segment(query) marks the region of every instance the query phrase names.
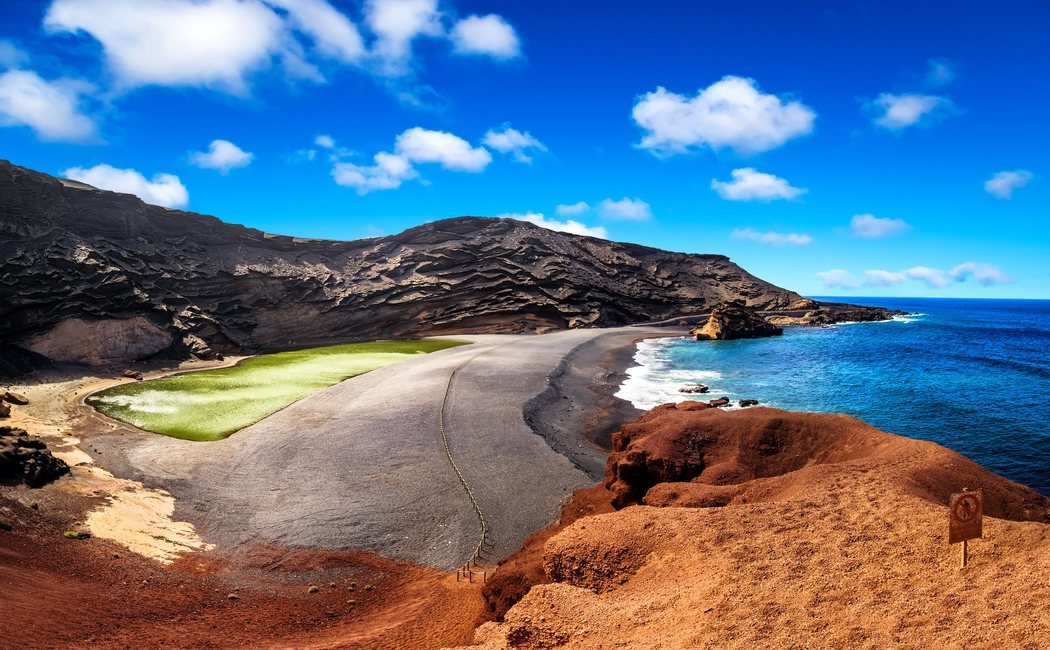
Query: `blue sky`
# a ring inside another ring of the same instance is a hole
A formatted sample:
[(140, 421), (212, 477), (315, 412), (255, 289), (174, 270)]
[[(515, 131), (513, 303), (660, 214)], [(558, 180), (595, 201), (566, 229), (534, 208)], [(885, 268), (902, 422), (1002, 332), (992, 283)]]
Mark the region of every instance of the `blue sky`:
[(421, 0), (59, 0), (2, 4), (0, 25), (0, 156), (26, 166), (140, 194), (144, 198), (282, 234), (343, 239), (393, 233), (429, 220), (460, 215), (515, 215), (545, 224), (678, 251), (726, 254), (758, 276), (809, 295), (1050, 297), (1050, 129), (1046, 123), (1050, 92), (1050, 5), (1044, 2), (860, 2), (796, 3), (604, 2), (481, 2)]

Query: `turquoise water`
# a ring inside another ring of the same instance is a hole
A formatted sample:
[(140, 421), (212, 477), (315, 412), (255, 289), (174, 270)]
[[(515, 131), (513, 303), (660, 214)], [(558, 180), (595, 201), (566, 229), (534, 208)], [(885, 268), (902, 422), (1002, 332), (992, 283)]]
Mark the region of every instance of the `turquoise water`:
[(683, 338), (641, 342), (634, 367), (617, 395), (642, 408), (690, 398), (677, 391), (684, 383), (707, 383), (712, 397), (753, 398), (766, 405), (795, 410), (848, 413), (892, 433), (934, 441), (965, 455), (1001, 475), (1050, 495), (1050, 301), (931, 299), (880, 299), (850, 298), (849, 302), (900, 309), (919, 314), (882, 323), (841, 324), (832, 328), (788, 328), (782, 337), (742, 341), (698, 342)]

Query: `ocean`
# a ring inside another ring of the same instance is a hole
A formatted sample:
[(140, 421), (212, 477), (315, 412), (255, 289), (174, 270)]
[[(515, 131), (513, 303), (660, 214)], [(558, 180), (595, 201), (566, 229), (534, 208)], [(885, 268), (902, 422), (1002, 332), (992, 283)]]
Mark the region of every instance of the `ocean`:
[[(640, 342), (633, 366), (616, 395), (644, 409), (668, 402), (702, 398), (758, 399), (761, 404), (790, 410), (849, 413), (887, 432), (933, 441), (958, 452), (1001, 475), (1050, 495), (1050, 300), (831, 298), (827, 300), (901, 309), (912, 314), (889, 322), (842, 324), (829, 328), (786, 328), (783, 337), (732, 341), (697, 341), (687, 338), (656, 339)], [(694, 397), (678, 392), (680, 386), (699, 382), (711, 387), (708, 394)]]

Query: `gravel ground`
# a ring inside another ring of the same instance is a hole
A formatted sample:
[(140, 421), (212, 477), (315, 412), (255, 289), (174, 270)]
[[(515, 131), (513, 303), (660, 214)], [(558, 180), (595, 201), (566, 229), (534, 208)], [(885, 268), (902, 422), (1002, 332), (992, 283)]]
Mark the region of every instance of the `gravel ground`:
[[(526, 536), (555, 520), (561, 503), (576, 489), (594, 483), (579, 461), (554, 450), (567, 450), (598, 401), (612, 399), (606, 390), (588, 390), (583, 385), (624, 368), (604, 369), (615, 349), (633, 350), (634, 339), (674, 333), (664, 329), (627, 328), (607, 330), (573, 330), (538, 336), (495, 335), (457, 336), (474, 344), (429, 354), (358, 376), (314, 394), (224, 440), (206, 443), (176, 440), (120, 426), (108, 426), (90, 441), (105, 452), (107, 469), (171, 491), (177, 503), (176, 517), (195, 523), (206, 540), (234, 550), (257, 541), (312, 548), (365, 550), (450, 570), (467, 560), (478, 540), (477, 518), (441, 447), (438, 423), (449, 375), (460, 367), (450, 388), (446, 416), (450, 449), (481, 507), (495, 545), (487, 559), (495, 561), (517, 550)], [(573, 405), (558, 422), (536, 434), (523, 419), (523, 407), (546, 392), (540, 403), (561, 399)], [(566, 376), (561, 361), (576, 349), (584, 364), (571, 364), (567, 401), (548, 391), (548, 375)]]

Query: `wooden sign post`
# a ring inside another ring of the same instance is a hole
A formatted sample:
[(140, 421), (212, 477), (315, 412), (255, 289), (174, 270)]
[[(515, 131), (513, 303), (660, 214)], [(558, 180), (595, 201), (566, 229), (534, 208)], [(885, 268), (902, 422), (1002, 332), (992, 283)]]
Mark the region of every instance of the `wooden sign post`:
[(970, 491), (965, 487), (963, 492), (951, 495), (949, 505), (949, 544), (962, 543), (961, 566), (966, 567), (968, 562), (967, 553), (967, 542), (971, 539), (981, 538), (983, 533), (983, 494), (980, 490)]

